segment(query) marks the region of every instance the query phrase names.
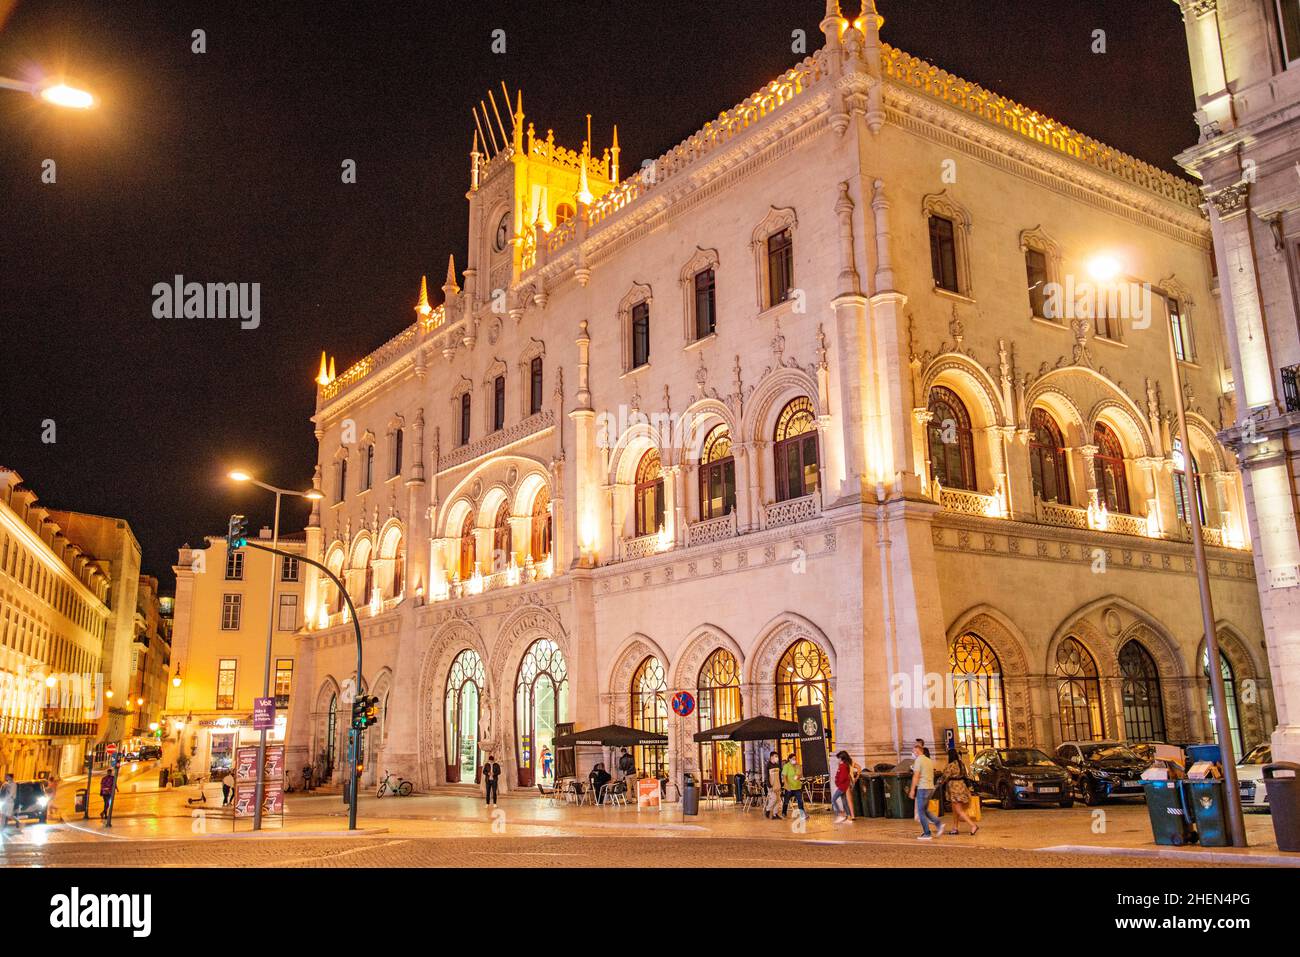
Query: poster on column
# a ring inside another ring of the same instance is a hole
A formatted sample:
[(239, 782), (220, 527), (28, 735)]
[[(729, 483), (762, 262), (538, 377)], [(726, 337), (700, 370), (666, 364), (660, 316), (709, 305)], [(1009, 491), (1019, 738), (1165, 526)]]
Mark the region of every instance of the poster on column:
[(803, 776), (808, 777), (828, 774), (827, 747), (821, 705), (808, 705), (797, 707), (797, 715), (800, 732), (800, 747)]

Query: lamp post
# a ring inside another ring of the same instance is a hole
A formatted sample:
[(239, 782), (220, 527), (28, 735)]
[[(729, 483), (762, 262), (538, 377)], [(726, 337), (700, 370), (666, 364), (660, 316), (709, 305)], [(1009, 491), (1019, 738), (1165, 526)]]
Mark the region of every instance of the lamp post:
[(28, 93), (52, 105), (74, 109), (91, 109), (95, 104), (95, 97), (87, 91), (69, 85), (63, 82), (35, 83), (0, 76), (0, 89), (6, 89)]
[[(236, 470), (229, 473), (229, 478), (238, 482), (248, 482), (275, 494), (275, 502), (272, 549), (278, 550), (278, 538), (282, 496), (288, 495), (313, 500), (322, 498), (321, 493), (313, 489), (305, 492), (283, 489), (261, 482), (244, 471)], [(270, 697), (271, 666), (276, 613), (275, 594), (277, 560), (273, 556), (271, 560), (270, 591), (266, 651), (264, 666), (263, 698)], [(255, 795), (253, 830), (260, 830), (262, 823), (262, 809), (265, 787), (265, 767), (267, 731), (264, 727), (260, 732)]]
[[(1220, 652), (1199, 508), (1195, 495), (1196, 467), (1192, 452), (1176, 344), (1169, 307), (1168, 291), (1143, 283), (1163, 304), (1166, 347), (1168, 351), (1179, 431), (1189, 463), (1189, 483), (1192, 502), (1190, 520), (1195, 567), (1206, 646), (1215, 729), (1222, 755), (1227, 823), (1233, 846), (1246, 847), (1246, 840), (1236, 770), (1236, 762), (1221, 670), (1219, 666)], [(1101, 286), (1122, 275), (1122, 267), (1116, 258), (1103, 254), (1089, 262), (1089, 271)], [(1139, 285), (1137, 278), (1126, 277), (1126, 281)]]

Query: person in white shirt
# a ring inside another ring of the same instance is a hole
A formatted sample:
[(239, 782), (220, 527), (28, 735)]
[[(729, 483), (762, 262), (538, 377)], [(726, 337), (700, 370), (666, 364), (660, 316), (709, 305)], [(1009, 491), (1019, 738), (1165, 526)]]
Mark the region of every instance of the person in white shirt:
[(913, 748), (913, 763), (911, 787), (909, 793), (915, 802), (917, 818), (920, 822), (922, 831), (917, 840), (931, 840), (933, 836), (928, 825), (932, 823), (938, 827), (937, 836), (943, 836), (946, 826), (941, 820), (930, 813), (928, 806), (929, 799), (934, 790), (934, 763), (925, 753), (923, 744), (918, 741)]

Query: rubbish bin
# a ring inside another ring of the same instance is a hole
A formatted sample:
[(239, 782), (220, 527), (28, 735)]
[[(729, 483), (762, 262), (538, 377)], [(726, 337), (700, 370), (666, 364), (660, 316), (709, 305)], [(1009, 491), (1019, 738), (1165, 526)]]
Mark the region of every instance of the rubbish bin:
[(169, 768), (162, 768), (159, 772), (159, 780), (158, 787), (162, 789), (166, 788), (169, 780)]
[(1177, 780), (1157, 781), (1144, 781), (1144, 791), (1155, 844), (1179, 846), (1195, 842), (1196, 838), (1184, 808), (1184, 796)]
[(693, 774), (687, 771), (683, 776), (682, 797), (682, 815), (698, 815), (699, 803), (699, 791)]
[(342, 791), (342, 800), (344, 805), (351, 806), (351, 787), (353, 783), (345, 777), (343, 782)]
[(74, 803), (74, 812), (83, 813), (86, 811), (87, 799), (87, 790), (83, 788), (75, 790)]
[(860, 784), (865, 781), (865, 816), (877, 818), (886, 816), (885, 780), (882, 775), (875, 773), (861, 775), (859, 780)]
[(865, 779), (865, 775), (860, 775), (853, 785), (850, 790), (850, 795), (852, 811), (855, 818), (866, 817), (865, 794), (866, 786)]
[[(1293, 762), (1274, 762), (1263, 769), (1267, 798), (1279, 851), (1300, 851), (1300, 765)], [(1290, 770), (1294, 777), (1278, 777), (1273, 774), (1274, 770)]]
[(1185, 806), (1196, 827), (1198, 841), (1202, 846), (1225, 847), (1231, 844), (1227, 828), (1225, 809), (1225, 782), (1221, 779), (1210, 779), (1196, 780), (1186, 779), (1182, 781)]
[(912, 775), (910, 771), (902, 772), (888, 772), (882, 774), (885, 790), (885, 816), (889, 818), (902, 819), (912, 819), (915, 815), (914, 799), (908, 795)]

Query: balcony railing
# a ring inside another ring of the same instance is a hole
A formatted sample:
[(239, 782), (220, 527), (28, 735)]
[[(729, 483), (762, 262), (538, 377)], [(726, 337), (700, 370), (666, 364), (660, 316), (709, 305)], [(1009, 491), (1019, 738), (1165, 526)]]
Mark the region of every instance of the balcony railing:
[(735, 513), (731, 512), (721, 517), (697, 522), (689, 525), (687, 531), (687, 545), (692, 546), (712, 543), (725, 540), (733, 537), (737, 534)]
[(764, 508), (764, 528), (780, 527), (816, 518), (821, 514), (820, 496), (815, 493), (807, 496), (769, 504)]
[(634, 538), (624, 540), (621, 544), (621, 557), (625, 562), (651, 556), (667, 549), (670, 543), (665, 537), (658, 533), (652, 533)]
[(940, 503), (944, 510), (960, 514), (987, 517), (998, 517), (1000, 513), (1000, 499), (995, 495), (960, 489), (942, 488), (940, 494)]

